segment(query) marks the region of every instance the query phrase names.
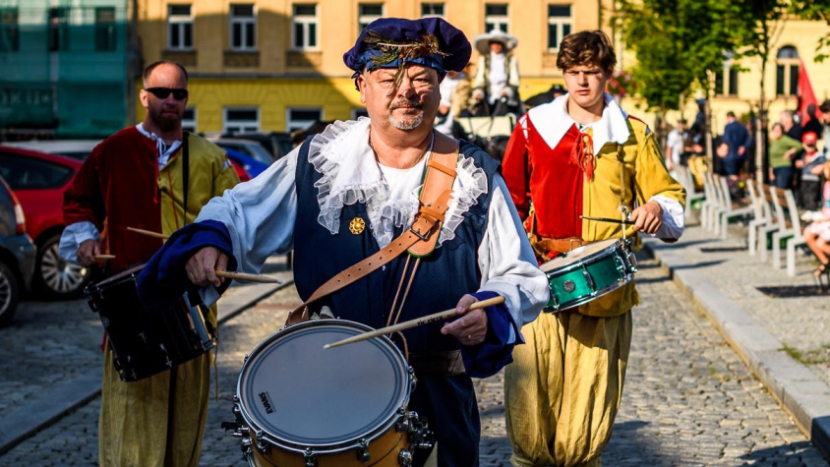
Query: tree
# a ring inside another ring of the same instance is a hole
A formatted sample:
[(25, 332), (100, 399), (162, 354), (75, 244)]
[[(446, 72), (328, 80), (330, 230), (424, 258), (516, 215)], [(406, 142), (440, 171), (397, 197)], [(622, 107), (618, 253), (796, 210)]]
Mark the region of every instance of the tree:
[(735, 7), (739, 9), (738, 18), (744, 23), (737, 29), (742, 36), (741, 41), (745, 46), (741, 54), (748, 57), (757, 57), (761, 62), (760, 98), (758, 104), (759, 122), (757, 132), (756, 157), (756, 178), (759, 182), (763, 181), (766, 172), (764, 168), (767, 162), (765, 130), (767, 129), (767, 110), (765, 88), (765, 75), (767, 63), (771, 52), (776, 44), (787, 15), (788, 5), (785, 0), (731, 0)]
[(695, 86), (703, 90), (707, 99), (707, 151), (712, 155), (710, 121), (708, 107), (714, 73), (723, 72), (724, 52), (737, 50), (744, 35), (740, 29), (745, 23), (736, 17), (741, 11), (734, 1), (702, 0), (621, 0), (614, 21), (622, 30), (626, 46), (637, 54), (637, 63), (632, 72), (636, 85), (636, 92), (645, 102), (649, 110), (656, 111), (660, 119), (670, 110), (678, 110), (684, 103), (681, 96), (688, 96)]
[[(799, 18), (809, 20), (815, 20), (824, 21), (830, 26), (830, 1), (826, 0), (793, 0), (790, 2), (789, 13)], [(823, 49), (830, 48), (830, 32), (818, 39), (816, 50), (819, 51)], [(816, 56), (815, 61), (820, 62), (827, 58), (827, 54), (821, 53)]]

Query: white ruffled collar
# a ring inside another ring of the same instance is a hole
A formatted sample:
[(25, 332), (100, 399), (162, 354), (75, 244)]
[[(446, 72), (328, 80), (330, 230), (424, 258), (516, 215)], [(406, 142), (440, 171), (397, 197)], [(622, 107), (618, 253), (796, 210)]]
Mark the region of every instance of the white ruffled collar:
[[(533, 123), (534, 127), (551, 149), (555, 149), (563, 137), (576, 122), (570, 116), (567, 111), (568, 93), (557, 98), (550, 103), (532, 108), (528, 113), (528, 117)], [(623, 144), (629, 139), (630, 135), (626, 119), (628, 115), (616, 102), (610, 94), (605, 93), (605, 105), (601, 119), (590, 125), (593, 131), (594, 152), (599, 153), (604, 145), (609, 142)]]
[[(313, 138), (310, 144), (308, 160), (322, 177), (314, 184), (318, 191), (317, 199), (320, 210), (318, 222), (333, 234), (339, 233), (341, 211), (344, 206), (362, 202), (366, 206), (370, 229), (380, 248), (384, 247), (392, 241), (395, 227), (408, 228), (411, 224), (418, 207), (418, 197), (410, 194), (398, 199), (391, 199), (391, 194), (376, 160), (374, 152), (369, 145), (369, 118), (362, 118), (357, 121), (335, 122)], [(453, 239), (465, 213), (477, 202), (479, 196), (488, 192), (487, 178), (483, 169), (475, 166), (473, 160), (461, 155), (456, 168), (457, 176), (453, 186), (453, 196), (446, 213), (438, 244)]]

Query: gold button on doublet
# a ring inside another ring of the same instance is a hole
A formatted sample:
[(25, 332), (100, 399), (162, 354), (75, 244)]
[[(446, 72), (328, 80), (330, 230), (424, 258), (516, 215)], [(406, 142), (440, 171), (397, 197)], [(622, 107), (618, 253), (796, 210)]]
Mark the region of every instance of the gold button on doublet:
[(355, 235), (358, 235), (364, 232), (366, 224), (363, 219), (359, 217), (355, 217), (350, 223), (349, 228), (350, 232)]

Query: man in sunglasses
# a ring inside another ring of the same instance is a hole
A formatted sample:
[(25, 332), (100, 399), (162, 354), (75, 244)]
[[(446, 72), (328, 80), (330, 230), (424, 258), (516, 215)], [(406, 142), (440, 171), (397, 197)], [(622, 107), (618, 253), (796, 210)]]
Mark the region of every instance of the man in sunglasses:
[[(221, 149), (197, 135), (182, 132), (181, 121), (187, 102), (187, 71), (176, 62), (162, 61), (148, 65), (143, 74), (144, 88), (139, 95), (146, 112), (145, 121), (112, 135), (96, 147), (85, 162), (65, 196), (64, 211), (67, 226), (61, 238), (60, 253), (65, 259), (87, 267), (104, 265), (95, 256), (105, 252), (116, 256), (106, 264), (109, 274), (118, 273), (133, 265), (146, 262), (162, 245), (162, 240), (130, 232), (128, 226), (169, 235), (194, 220), (207, 201), (239, 183), (236, 172)], [(113, 351), (107, 347), (104, 357), (104, 371), (99, 429), (99, 465), (134, 467), (168, 465), (196, 467), (199, 461), (208, 405), (210, 367), (207, 353), (169, 371), (133, 382), (121, 382), (113, 363)], [(216, 325), (215, 306), (208, 317)]]

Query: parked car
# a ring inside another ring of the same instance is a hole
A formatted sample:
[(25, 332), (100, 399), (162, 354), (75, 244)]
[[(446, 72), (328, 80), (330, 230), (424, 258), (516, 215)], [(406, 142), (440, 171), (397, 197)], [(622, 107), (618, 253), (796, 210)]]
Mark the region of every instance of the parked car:
[(65, 226), (62, 209), (64, 192), (69, 186), (82, 165), (81, 161), (63, 156), (0, 146), (0, 174), (7, 182), (20, 202), (27, 219), (28, 232), (38, 249), (36, 267), (33, 282), (33, 287), (53, 298), (64, 298), (74, 296), (83, 289), (90, 277), (92, 270), (64, 261), (59, 254), (58, 248), (61, 235)]
[(1, 143), (5, 146), (45, 153), (61, 155), (83, 161), (102, 140), (30, 140), (32, 141), (8, 142)]
[(0, 178), (0, 326), (8, 323), (11, 319), (16, 310), (21, 294), (29, 289), (36, 263), (36, 248), (31, 239), (26, 232), (26, 222), (24, 212), (20, 202), (5, 181)]
[(264, 149), (262, 145), (256, 141), (239, 139), (214, 139), (209, 140), (223, 149), (227, 150), (229, 149), (235, 151), (269, 166), (275, 160), (268, 151)]
[(253, 141), (260, 143), (265, 150), (271, 154), (274, 160), (278, 160), (289, 153), (293, 149), (294, 145), (290, 134), (283, 132), (240, 132), (238, 133), (225, 133), (220, 136), (221, 139), (240, 140), (238, 139)]
[[(268, 168), (269, 165), (261, 162), (232, 149), (225, 149), (228, 157), (231, 162), (240, 167), (248, 174), (248, 179), (253, 178), (257, 176)], [(248, 180), (242, 180), (242, 176), (240, 174), (240, 181), (246, 181)]]

